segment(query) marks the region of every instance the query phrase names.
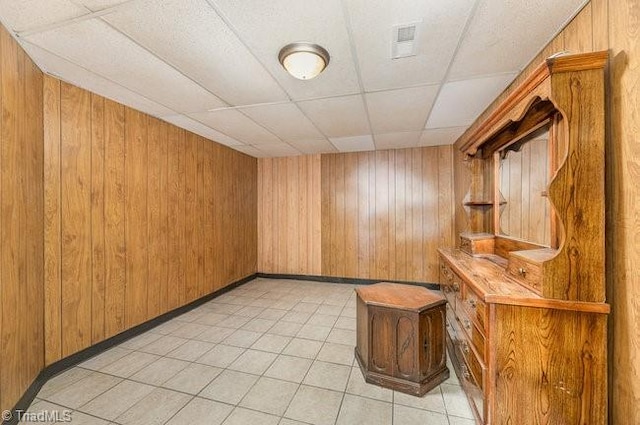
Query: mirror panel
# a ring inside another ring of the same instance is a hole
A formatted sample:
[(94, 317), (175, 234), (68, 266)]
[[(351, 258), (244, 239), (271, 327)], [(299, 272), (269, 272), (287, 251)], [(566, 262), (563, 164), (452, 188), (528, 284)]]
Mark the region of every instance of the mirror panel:
[(545, 126), (497, 153), (500, 157), (500, 162), (498, 182), (498, 189), (500, 193), (500, 204), (499, 234), (540, 245), (551, 246), (551, 229), (550, 206), (546, 194), (549, 177), (549, 126)]

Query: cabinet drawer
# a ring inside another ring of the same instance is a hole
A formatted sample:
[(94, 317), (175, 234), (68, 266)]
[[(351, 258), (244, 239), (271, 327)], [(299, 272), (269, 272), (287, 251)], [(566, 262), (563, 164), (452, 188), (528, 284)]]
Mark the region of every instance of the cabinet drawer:
[(460, 294), (460, 279), (445, 263), (441, 263), (441, 277), (440, 281), (442, 286), (442, 290), (449, 304), (455, 309), (456, 301), (456, 294)]
[(479, 329), (481, 329), (484, 333), (485, 329), (486, 305), (482, 299), (468, 286), (465, 285), (464, 292), (461, 304), (462, 308), (467, 314), (471, 320), (475, 322)]
[(481, 393), (485, 387), (486, 367), (478, 358), (474, 350), (465, 345), (463, 340), (457, 347), (458, 354), (456, 355), (462, 366), (462, 370), (463, 378), (473, 385), (480, 389)]
[(541, 292), (541, 284), (543, 276), (542, 267), (538, 264), (525, 261), (525, 260), (514, 255), (510, 255), (507, 270), (508, 273), (517, 280), (528, 286), (535, 291), (539, 293)]
[(481, 332), (475, 323), (468, 318), (466, 312), (461, 311), (458, 317), (459, 325), (463, 332), (466, 339), (473, 347), (480, 356), (481, 360), (485, 361), (485, 337), (482, 330)]

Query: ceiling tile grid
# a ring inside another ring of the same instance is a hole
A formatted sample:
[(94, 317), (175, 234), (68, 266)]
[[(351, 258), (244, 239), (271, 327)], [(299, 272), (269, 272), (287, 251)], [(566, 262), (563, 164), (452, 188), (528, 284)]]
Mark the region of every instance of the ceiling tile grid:
[[(0, 0), (0, 18), (43, 71), (253, 156), (260, 157), (443, 145), (453, 143), (486, 107), (561, 28), (586, 4), (587, 0), (449, 0), (410, 0), (399, 2), (392, 0), (274, 0), (267, 2), (235, 0)], [(326, 70), (313, 80), (300, 81), (287, 74), (278, 61), (278, 52), (285, 44), (300, 40), (321, 44), (332, 56)], [(392, 60), (393, 27), (406, 24), (416, 24), (415, 55)]]

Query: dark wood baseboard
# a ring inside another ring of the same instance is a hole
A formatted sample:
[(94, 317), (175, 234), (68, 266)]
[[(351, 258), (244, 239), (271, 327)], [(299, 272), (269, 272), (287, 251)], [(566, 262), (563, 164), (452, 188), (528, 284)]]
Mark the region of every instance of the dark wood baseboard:
[(255, 277), (258, 277), (276, 279), (286, 279), (334, 283), (364, 285), (368, 285), (383, 282), (388, 282), (422, 286), (428, 288), (428, 289), (439, 290), (441, 286), (437, 283), (404, 281), (377, 279), (365, 279), (315, 275), (278, 274), (258, 272)]

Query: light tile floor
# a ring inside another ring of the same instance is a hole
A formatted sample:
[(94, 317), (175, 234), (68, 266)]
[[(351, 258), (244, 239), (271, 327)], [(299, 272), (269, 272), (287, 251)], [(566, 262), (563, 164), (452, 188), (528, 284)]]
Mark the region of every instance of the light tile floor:
[(258, 424), (369, 425), (386, 424), (474, 425), (472, 413), (451, 366), (451, 378), (421, 399), (365, 383), (354, 359), (356, 300), (353, 285), (258, 278), (197, 308), (92, 358), (48, 381), (28, 410), (33, 413), (59, 411), (71, 411), (73, 424), (171, 425), (192, 424), (254, 425)]

